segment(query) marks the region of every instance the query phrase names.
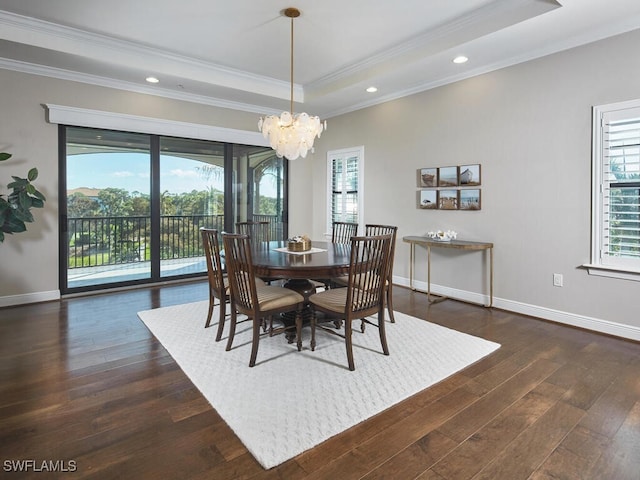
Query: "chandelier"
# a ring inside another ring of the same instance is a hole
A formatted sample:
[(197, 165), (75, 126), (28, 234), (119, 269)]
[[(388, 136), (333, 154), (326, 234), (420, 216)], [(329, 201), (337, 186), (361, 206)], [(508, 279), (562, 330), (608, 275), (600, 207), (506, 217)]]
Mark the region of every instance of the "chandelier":
[(264, 137), (268, 138), (271, 148), (275, 150), (278, 157), (285, 157), (291, 161), (301, 157), (305, 158), (308, 152), (313, 150), (313, 144), (316, 137), (320, 137), (322, 131), (326, 129), (326, 122), (321, 122), (318, 116), (310, 116), (306, 113), (294, 114), (293, 109), (293, 68), (294, 58), (293, 54), (294, 40), (294, 34), (293, 19), (301, 15), (297, 8), (288, 8), (283, 11), (283, 15), (291, 19), (291, 47), (290, 92), (291, 96), (290, 111), (284, 111), (280, 116), (270, 115), (259, 119), (258, 126)]

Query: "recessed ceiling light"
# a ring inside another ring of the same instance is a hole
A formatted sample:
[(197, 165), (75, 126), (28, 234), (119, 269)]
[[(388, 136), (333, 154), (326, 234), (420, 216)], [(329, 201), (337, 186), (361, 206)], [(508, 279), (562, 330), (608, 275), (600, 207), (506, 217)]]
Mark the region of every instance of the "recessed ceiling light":
[(467, 62), (468, 60), (468, 58), (466, 56), (460, 55), (453, 59), (453, 62), (457, 64), (461, 64)]
[(159, 83), (159, 79), (155, 77), (150, 76), (146, 78), (146, 81), (150, 83)]
[(376, 87), (372, 86), (371, 86), (366, 89), (366, 91), (369, 93), (373, 93), (377, 92), (378, 89)]

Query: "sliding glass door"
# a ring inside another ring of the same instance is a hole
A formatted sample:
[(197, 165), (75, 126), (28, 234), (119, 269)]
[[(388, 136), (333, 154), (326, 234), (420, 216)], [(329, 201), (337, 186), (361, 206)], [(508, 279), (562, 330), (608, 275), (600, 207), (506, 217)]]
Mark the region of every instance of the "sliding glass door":
[(60, 284), (62, 293), (67, 293), (196, 276), (207, 273), (199, 231), (201, 227), (215, 228), (221, 231), (234, 231), (236, 222), (250, 220), (271, 222), (271, 239), (285, 239), (287, 234), (286, 215), (287, 171), (286, 162), (277, 158), (271, 148), (229, 144), (218, 142), (74, 127), (61, 127), (61, 143), (64, 147), (61, 157), (61, 191)]
[(225, 167), (224, 144), (215, 142), (185, 139), (160, 137), (160, 164), (157, 196), (160, 210), (159, 239), (159, 248), (160, 274), (161, 278), (206, 272), (206, 265), (204, 261), (199, 229), (202, 227), (215, 228), (221, 231), (225, 230), (224, 219), (224, 177)]
[(90, 129), (68, 128), (67, 133), (65, 170), (66, 174), (66, 214), (62, 218), (61, 257), (67, 257), (60, 270), (65, 272), (66, 286), (71, 289), (89, 287), (94, 285), (151, 279), (151, 269), (148, 238), (151, 230), (150, 187), (151, 149), (149, 135)]

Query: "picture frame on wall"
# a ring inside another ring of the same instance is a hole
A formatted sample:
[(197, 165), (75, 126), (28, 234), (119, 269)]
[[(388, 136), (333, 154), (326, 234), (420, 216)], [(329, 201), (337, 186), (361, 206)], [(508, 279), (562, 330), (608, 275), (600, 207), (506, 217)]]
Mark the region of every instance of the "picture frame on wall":
[(480, 164), (472, 164), (470, 165), (463, 165), (459, 166), (458, 184), (461, 186), (477, 186), (481, 185), (481, 171)]
[(428, 210), (456, 210), (477, 211), (481, 210), (481, 164), (464, 164), (463, 165), (419, 168), (415, 170), (418, 189), (416, 193), (416, 200), (417, 208)]
[(457, 210), (459, 201), (458, 198), (458, 194), (459, 190), (455, 189), (448, 189), (444, 190), (438, 190), (438, 208), (442, 210)]
[(438, 207), (437, 196), (438, 190), (421, 190), (419, 193), (419, 208), (424, 209), (437, 209)]
[(481, 210), (481, 189), (462, 189), (458, 192), (460, 193), (459, 200), (459, 210)]
[(438, 179), (437, 178), (437, 168), (420, 168), (420, 174), (419, 183), (420, 187), (436, 187)]
[(449, 187), (458, 185), (458, 168), (456, 165), (451, 167), (442, 167), (438, 168), (438, 187)]

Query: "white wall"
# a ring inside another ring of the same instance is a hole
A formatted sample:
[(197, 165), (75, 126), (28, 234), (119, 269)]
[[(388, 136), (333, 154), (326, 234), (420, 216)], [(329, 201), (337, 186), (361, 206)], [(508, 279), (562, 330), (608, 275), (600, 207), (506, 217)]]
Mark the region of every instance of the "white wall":
[[(591, 276), (579, 266), (589, 261), (590, 233), (591, 106), (640, 97), (640, 31), (631, 33), (328, 120), (329, 128), (317, 142), (315, 154), (292, 162), (290, 233), (308, 233), (320, 239), (325, 229), (326, 197), (326, 151), (361, 145), (365, 146), (365, 221), (400, 226), (394, 275), (399, 284), (408, 283), (408, 247), (400, 238), (440, 228), (457, 230), (462, 239), (493, 241), (495, 245), (495, 306), (640, 340), (640, 322), (634, 298), (640, 291), (640, 282)], [(58, 294), (57, 171), (57, 126), (46, 123), (42, 104), (49, 103), (254, 131), (257, 115), (1, 70), (2, 112), (0, 119), (0, 150), (13, 152), (15, 160), (0, 165), (0, 183), (3, 189), (10, 174), (24, 174), (29, 167), (38, 166), (41, 176), (36, 183), (49, 200), (27, 232), (7, 239), (0, 247), (0, 305), (55, 298)], [(416, 172), (419, 168), (474, 163), (482, 164), (482, 210), (478, 212), (420, 210), (416, 206)], [(472, 299), (486, 291), (481, 253), (452, 254), (444, 251), (434, 254), (433, 280), (437, 288)], [(421, 286), (426, 278), (424, 250), (418, 249), (420, 266), (416, 274)], [(564, 274), (564, 288), (552, 286), (552, 273)]]
[[(400, 239), (407, 235), (422, 235), (432, 229), (454, 229), (461, 239), (488, 241), (495, 243), (495, 306), (634, 338), (640, 340), (640, 317), (635, 299), (640, 292), (640, 282), (591, 276), (579, 266), (590, 261), (591, 106), (640, 98), (640, 30), (623, 35), (329, 120), (329, 128), (318, 143), (311, 173), (314, 203), (313, 235), (318, 238), (324, 229), (326, 195), (321, 179), (326, 180), (324, 159), (328, 150), (365, 144), (365, 222), (399, 225), (399, 237), (394, 274), (397, 282), (406, 283), (409, 266), (409, 247)], [(421, 168), (475, 163), (482, 165), (482, 210), (478, 212), (421, 210), (416, 207), (416, 171)], [(469, 299), (486, 291), (481, 253), (455, 253), (449, 250), (434, 251), (432, 279), (442, 291), (453, 291)], [(425, 250), (419, 248), (418, 280), (426, 281)], [(564, 288), (552, 286), (553, 273), (564, 274)]]

